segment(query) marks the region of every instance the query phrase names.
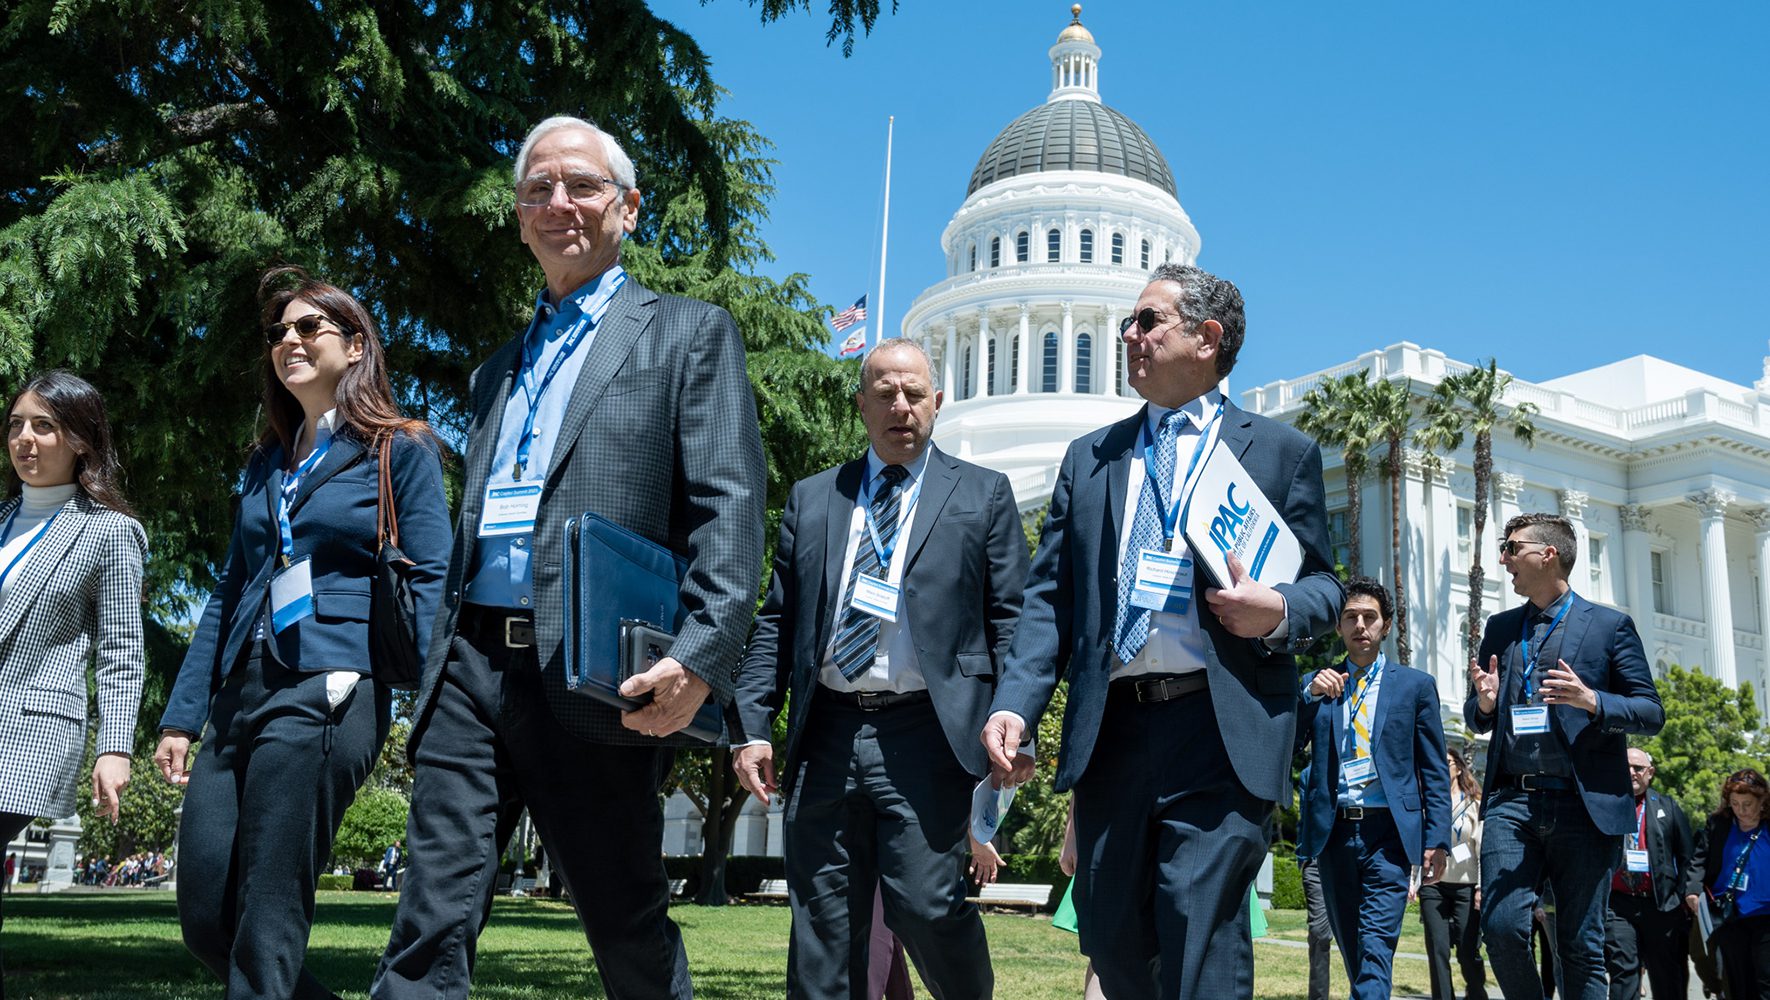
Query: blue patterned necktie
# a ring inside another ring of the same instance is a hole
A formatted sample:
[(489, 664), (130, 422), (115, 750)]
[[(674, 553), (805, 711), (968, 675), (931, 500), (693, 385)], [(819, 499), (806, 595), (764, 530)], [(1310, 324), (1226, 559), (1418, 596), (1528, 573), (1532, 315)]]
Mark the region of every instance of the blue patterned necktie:
[[(851, 680), (870, 667), (876, 658), (880, 619), (852, 606), (852, 599), (859, 577), (863, 574), (885, 580), (890, 568), (882, 565), (868, 530), (864, 525), (844, 594), (849, 600), (833, 645), (833, 662), (845, 680)], [(898, 531), (899, 511), (903, 494), (901, 487), (909, 472), (901, 465), (890, 465), (881, 470), (879, 484), (871, 503), (872, 521), (878, 533), (879, 546), (888, 551), (894, 550)]]
[(1164, 497), (1158, 494), (1155, 483), (1161, 483), (1164, 491), (1171, 489), (1177, 457), (1177, 438), (1188, 417), (1183, 411), (1174, 410), (1163, 416), (1158, 425), (1153, 456), (1153, 480), (1146, 470), (1134, 519), (1118, 577), (1118, 607), (1114, 645), (1121, 662), (1128, 664), (1141, 652), (1148, 638), (1150, 611), (1131, 604), (1139, 552), (1148, 549), (1159, 549), (1163, 538), (1163, 513), (1167, 508)]

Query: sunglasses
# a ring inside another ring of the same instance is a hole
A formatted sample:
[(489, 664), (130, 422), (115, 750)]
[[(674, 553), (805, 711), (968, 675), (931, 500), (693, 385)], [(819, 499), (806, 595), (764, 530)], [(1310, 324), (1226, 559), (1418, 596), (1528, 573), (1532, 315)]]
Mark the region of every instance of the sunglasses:
[(1508, 539), (1500, 542), (1499, 549), (1500, 554), (1509, 557), (1518, 555), (1521, 551), (1520, 546), (1529, 545), (1536, 545), (1548, 548), (1547, 544), (1530, 540), (1518, 540)]
[(1159, 325), (1167, 322), (1163, 314), (1151, 307), (1146, 307), (1123, 319), (1119, 325), (1119, 332), (1122, 337), (1135, 325), (1142, 333), (1147, 334)]
[(1632, 773), (1643, 773), (1650, 769), (1652, 765), (1635, 765), (1631, 764), (1627, 766)]
[(264, 331), (267, 344), (273, 346), (284, 341), (287, 331), (293, 330), (303, 342), (310, 342), (322, 333), (335, 332), (342, 336), (346, 335), (344, 331), (335, 327), (325, 330), (321, 325), (333, 322), (328, 318), (318, 314), (310, 314), (288, 322), (274, 322), (267, 324)]

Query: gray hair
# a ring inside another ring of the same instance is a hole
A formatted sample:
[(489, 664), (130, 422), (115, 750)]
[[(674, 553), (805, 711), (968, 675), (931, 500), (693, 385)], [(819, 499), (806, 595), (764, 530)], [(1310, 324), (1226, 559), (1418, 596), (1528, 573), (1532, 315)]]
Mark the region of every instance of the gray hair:
[(577, 117), (560, 115), (547, 118), (534, 126), (525, 139), (515, 160), (514, 179), (518, 184), (526, 179), (528, 162), (532, 150), (541, 137), (553, 131), (566, 128), (578, 129), (590, 132), (600, 140), (612, 179), (627, 190), (636, 190), (636, 172), (632, 161), (615, 138), (591, 122)]
[(924, 365), (927, 369), (931, 380), (933, 379), (933, 371), (931, 359), (921, 345), (912, 339), (901, 337), (894, 337), (881, 341), (868, 353), (862, 363), (859, 379), (861, 388), (865, 386), (872, 357), (887, 349), (909, 349), (921, 358)]
[(1245, 317), (1243, 297), (1235, 285), (1195, 266), (1165, 262), (1152, 271), (1150, 281), (1172, 281), (1182, 288), (1175, 302), (1175, 311), (1193, 327), (1206, 320), (1215, 320), (1223, 327), (1215, 367), (1219, 377), (1227, 376), (1232, 371), (1245, 338)]

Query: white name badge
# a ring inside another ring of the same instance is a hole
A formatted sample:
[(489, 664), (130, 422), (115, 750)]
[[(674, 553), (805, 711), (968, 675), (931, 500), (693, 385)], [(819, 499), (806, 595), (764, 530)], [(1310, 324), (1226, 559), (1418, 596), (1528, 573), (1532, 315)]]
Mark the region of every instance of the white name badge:
[(1461, 843), (1454, 846), (1451, 851), (1451, 857), (1454, 862), (1459, 863), (1463, 863), (1469, 861), (1472, 857), (1473, 852), (1469, 844), (1465, 843)]
[(1192, 594), (1192, 561), (1186, 554), (1147, 549), (1139, 551), (1136, 566), (1136, 573), (1130, 599), (1134, 606), (1160, 612), (1182, 614), (1188, 610)]
[(312, 568), (310, 559), (304, 558), (272, 575), (271, 584), (272, 627), (274, 632), (280, 633), (295, 623), (311, 616), (314, 612), (314, 602), (312, 585)]
[(1626, 870), (1630, 872), (1645, 873), (1649, 871), (1649, 862), (1648, 851), (1644, 849), (1629, 849), (1625, 852), (1625, 860)]
[(853, 608), (888, 622), (896, 622), (900, 589), (886, 581), (861, 573), (856, 579), (850, 602)]
[(1749, 874), (1742, 871), (1733, 877), (1731, 888), (1742, 893), (1747, 891), (1749, 883)]
[(1545, 734), (1549, 732), (1548, 705), (1516, 705), (1511, 708), (1513, 732), (1518, 735)]
[(1374, 758), (1368, 757), (1350, 759), (1344, 763), (1343, 773), (1349, 785), (1361, 785), (1369, 782), (1375, 778), (1374, 763)]
[(534, 531), (543, 489), (542, 483), (530, 481), (518, 481), (496, 484), (489, 484), (485, 494), (479, 536), (483, 537), (528, 534)]

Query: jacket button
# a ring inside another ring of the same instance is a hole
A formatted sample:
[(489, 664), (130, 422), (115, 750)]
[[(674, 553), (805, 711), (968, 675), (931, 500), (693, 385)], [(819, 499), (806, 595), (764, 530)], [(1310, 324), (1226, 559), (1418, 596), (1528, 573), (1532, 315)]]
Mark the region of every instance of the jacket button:
[(458, 606), (460, 599), (460, 593), (457, 589), (450, 592), (448, 600), (451, 608)]

